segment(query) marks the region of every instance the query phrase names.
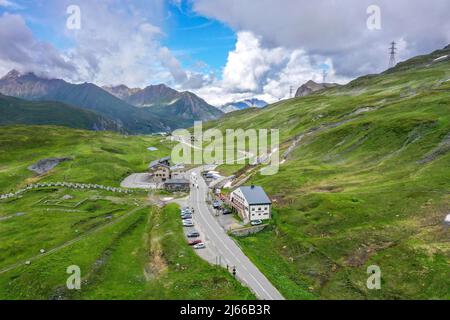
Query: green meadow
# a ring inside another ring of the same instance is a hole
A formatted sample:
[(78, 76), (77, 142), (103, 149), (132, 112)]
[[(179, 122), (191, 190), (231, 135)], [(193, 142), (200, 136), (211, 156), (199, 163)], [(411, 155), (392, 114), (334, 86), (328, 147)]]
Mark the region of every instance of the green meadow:
[[(218, 269), (204, 261), (187, 245), (179, 219), (179, 208), (175, 205), (159, 208), (154, 206), (144, 191), (136, 191), (130, 194), (116, 193), (103, 190), (75, 190), (59, 187), (42, 187), (25, 192), (21, 196), (0, 201), (0, 300), (34, 299), (38, 300), (53, 299), (255, 299), (254, 295), (223, 269)], [(145, 172), (150, 161), (170, 154), (171, 144), (161, 137), (141, 136), (125, 136), (110, 132), (95, 132), (48, 126), (11, 126), (0, 128), (0, 189), (2, 193), (18, 189), (31, 183), (52, 182), (70, 182), (99, 184), (118, 187), (123, 178), (133, 172)], [(70, 157), (74, 160), (62, 163), (44, 175), (39, 176), (26, 168), (42, 159), (51, 157)], [(81, 290), (69, 290), (65, 284), (69, 276), (66, 269), (71, 266), (79, 266), (82, 279)], [(156, 147), (159, 151), (147, 151), (148, 147)]]
[[(170, 155), (171, 145), (165, 138), (149, 136), (128, 136), (110, 132), (97, 132), (48, 126), (7, 126), (0, 128), (0, 186), (0, 192), (8, 192), (32, 182), (54, 182), (61, 181), (99, 184), (118, 187), (123, 179), (131, 173), (140, 172), (146, 172), (149, 162), (163, 156)], [(70, 157), (74, 160), (62, 163), (53, 169), (49, 174), (38, 177), (26, 168), (42, 159), (50, 158), (52, 157)], [(148, 151), (149, 147), (156, 147), (158, 151)]]
[[(249, 178), (247, 182), (263, 186), (274, 202), (274, 219), (263, 232), (236, 240), (249, 257), (287, 299), (450, 299), (450, 226), (443, 221), (450, 210), (450, 63), (448, 59), (435, 60), (450, 53), (448, 49), (409, 60), (384, 73), (359, 78), (344, 86), (330, 89), (304, 97), (279, 102), (263, 109), (250, 109), (225, 115), (222, 119), (204, 124), (204, 129), (279, 129), (282, 164), (277, 175), (264, 176), (259, 173), (260, 167), (247, 164), (220, 165), (219, 169), (223, 174)], [(253, 295), (226, 272), (204, 262), (186, 244), (179, 221), (177, 206), (154, 207), (144, 192), (117, 194), (97, 190), (70, 190), (62, 188), (41, 188), (24, 193), (21, 197), (0, 201), (0, 299), (254, 299)], [(39, 182), (74, 182), (119, 186), (121, 180), (131, 173), (145, 171), (150, 161), (170, 154), (172, 144), (163, 137), (127, 136), (109, 132), (95, 132), (48, 126), (0, 126), (0, 194)], [(72, 157), (40, 177), (26, 168), (32, 164), (49, 157)], [(80, 266), (82, 273), (82, 291), (68, 290), (66, 268), (71, 265)], [(374, 265), (381, 268), (381, 290), (369, 290), (366, 285), (368, 267)], [(149, 152), (148, 147), (156, 147), (159, 151)]]
[[(325, 299), (450, 299), (450, 232), (443, 219), (450, 213), (450, 63), (448, 59), (437, 63), (435, 59), (449, 53), (447, 48), (403, 63), (385, 73), (360, 78), (342, 87), (330, 89), (305, 97), (280, 102), (261, 110), (251, 109), (226, 115), (223, 119), (207, 124), (206, 128), (280, 129), (280, 157), (297, 141), (276, 175), (262, 176), (257, 167), (238, 165), (222, 165), (219, 169), (224, 173), (250, 177), (248, 183), (262, 185), (274, 201), (274, 220), (270, 228), (260, 234), (237, 239), (246, 253), (287, 298), (294, 299), (312, 298)], [(382, 290), (368, 290), (366, 284), (368, 276), (367, 268), (372, 265), (380, 266), (382, 274)]]

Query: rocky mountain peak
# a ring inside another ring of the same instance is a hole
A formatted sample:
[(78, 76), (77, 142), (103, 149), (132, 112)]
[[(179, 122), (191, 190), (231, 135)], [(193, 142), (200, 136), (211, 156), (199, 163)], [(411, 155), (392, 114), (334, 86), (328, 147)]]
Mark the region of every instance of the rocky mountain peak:
[(0, 80), (14, 80), (19, 78), (23, 75), (20, 72), (15, 69), (14, 69), (10, 71)]
[(295, 97), (304, 97), (309, 95), (315, 92), (328, 88), (336, 87), (340, 85), (333, 83), (317, 83), (313, 80), (309, 80), (309, 81), (302, 85), (297, 91)]

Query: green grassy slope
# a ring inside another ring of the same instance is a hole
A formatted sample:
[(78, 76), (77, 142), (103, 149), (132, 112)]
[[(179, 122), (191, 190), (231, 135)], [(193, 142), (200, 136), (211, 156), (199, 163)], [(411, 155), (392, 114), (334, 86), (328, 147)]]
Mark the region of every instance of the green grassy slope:
[[(450, 58), (437, 59), (450, 54), (449, 48), (402, 63), (386, 73), (360, 78), (341, 88), (327, 90), (305, 97), (281, 102), (260, 110), (246, 110), (226, 115), (223, 119), (206, 124), (224, 130), (230, 128), (280, 128), (282, 154), (299, 136), (304, 137), (288, 156), (279, 173), (273, 176), (260, 176), (255, 169), (249, 182), (262, 185), (275, 201), (275, 217), (272, 227), (263, 233), (238, 240), (245, 251), (287, 298), (304, 298), (307, 292), (318, 298), (336, 298), (449, 299), (450, 275), (450, 237), (448, 228), (444, 224), (444, 218), (450, 211)], [(380, 266), (382, 273), (382, 290), (370, 290), (366, 289), (367, 267), (374, 264)], [(242, 168), (223, 166), (222, 170), (230, 172)]]
[[(116, 193), (100, 190), (72, 190), (59, 187), (49, 188), (32, 189), (19, 197), (0, 201), (0, 300), (13, 299), (254, 299), (253, 295), (223, 269), (217, 269), (203, 261), (186, 243), (179, 218), (179, 209), (173, 205), (160, 209), (152, 207), (145, 192), (137, 191), (131, 194)], [(100, 184), (117, 187), (121, 180), (130, 173), (145, 171), (149, 162), (170, 153), (170, 144), (163, 138), (140, 136), (129, 137), (109, 132), (95, 132), (48, 126), (12, 126), (0, 128), (0, 193), (16, 189), (31, 182), (61, 181)], [(42, 158), (71, 155), (75, 160), (61, 164), (45, 175), (37, 176), (26, 168)], [(67, 268), (75, 264), (81, 268), (82, 282), (81, 291), (71, 291), (66, 288)], [(159, 151), (149, 152), (148, 147), (157, 147)]]
[(28, 101), (6, 96), (0, 94), (0, 110), (1, 116), (0, 121), (0, 125), (12, 125), (16, 124), (35, 125), (58, 125), (73, 128), (92, 130), (103, 130), (120, 131), (119, 126), (114, 122), (93, 112), (54, 101), (42, 102), (38, 102)]
[[(138, 136), (126, 136), (111, 132), (96, 132), (70, 129), (61, 127), (31, 126), (6, 126), (0, 128), (0, 188), (0, 192), (6, 192), (32, 182), (40, 181), (45, 182), (61, 181), (102, 184), (110, 186), (119, 186), (122, 179), (131, 173), (138, 172), (145, 172), (150, 161), (170, 154), (170, 145), (162, 137)], [(52, 157), (72, 157), (73, 161), (65, 162), (54, 168), (51, 173), (39, 177), (26, 168), (42, 159)], [(157, 147), (158, 151), (147, 151), (148, 147)]]
[[(61, 212), (48, 213), (28, 212), (26, 216), (15, 218), (14, 227), (0, 225), (2, 242), (2, 264), (0, 268), (0, 299), (90, 299), (255, 299), (249, 290), (241, 285), (226, 271), (212, 266), (202, 260), (186, 244), (179, 221), (177, 206), (170, 205), (164, 209), (136, 207), (126, 209), (125, 204), (119, 205), (110, 202), (112, 206), (118, 206), (115, 217), (105, 221), (104, 217), (96, 218), (101, 220), (95, 221), (87, 213), (67, 214), (66, 219)], [(68, 267), (74, 265), (80, 267), (82, 280), (81, 290), (68, 290), (65, 284), (69, 275), (66, 271)], [(11, 259), (21, 262), (13, 269), (3, 272), (3, 267), (11, 264)], [(51, 254), (43, 255), (39, 253), (39, 248), (56, 249)], [(30, 265), (25, 265), (21, 259), (21, 254), (26, 254), (32, 261)], [(69, 233), (76, 241), (66, 246), (69, 236), (64, 233)], [(25, 234), (27, 239), (14, 240), (13, 234), (22, 239)], [(19, 201), (27, 203), (33, 199), (23, 198)], [(51, 229), (59, 225), (61, 230)], [(91, 226), (86, 230), (88, 222)], [(29, 210), (25, 205), (22, 209)]]

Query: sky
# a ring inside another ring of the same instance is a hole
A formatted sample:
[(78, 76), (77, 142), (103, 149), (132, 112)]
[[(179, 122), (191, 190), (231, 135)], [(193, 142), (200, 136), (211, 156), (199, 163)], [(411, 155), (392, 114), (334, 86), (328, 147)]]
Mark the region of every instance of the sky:
[(270, 103), (290, 97), (290, 87), (296, 89), (310, 79), (321, 83), (326, 69), (326, 82), (345, 83), (359, 76), (384, 71), (389, 63), (388, 47), (390, 42), (397, 41), (398, 61), (439, 49), (450, 43), (450, 0), (324, 0), (320, 1), (300, 0), (0, 0), (0, 76), (14, 68), (22, 72), (33, 72), (43, 77), (60, 78), (74, 83), (91, 82), (101, 86), (125, 84), (130, 87), (143, 87), (154, 84), (164, 83), (178, 90), (190, 90), (214, 105), (219, 106), (229, 102), (258, 97)]

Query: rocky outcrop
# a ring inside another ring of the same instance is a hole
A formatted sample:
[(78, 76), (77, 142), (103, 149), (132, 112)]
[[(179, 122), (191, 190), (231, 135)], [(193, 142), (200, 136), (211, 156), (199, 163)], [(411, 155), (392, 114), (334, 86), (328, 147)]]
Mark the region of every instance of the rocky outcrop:
[(62, 158), (49, 158), (41, 160), (27, 168), (30, 170), (40, 175), (44, 174), (48, 172), (61, 163), (66, 161), (70, 161), (74, 159), (69, 157), (66, 157)]
[(331, 88), (339, 86), (338, 84), (332, 83), (317, 83), (311, 80), (310, 80), (299, 88), (296, 93), (295, 97), (304, 97), (309, 95), (315, 92), (329, 88)]

